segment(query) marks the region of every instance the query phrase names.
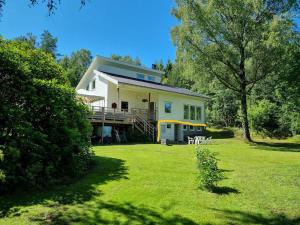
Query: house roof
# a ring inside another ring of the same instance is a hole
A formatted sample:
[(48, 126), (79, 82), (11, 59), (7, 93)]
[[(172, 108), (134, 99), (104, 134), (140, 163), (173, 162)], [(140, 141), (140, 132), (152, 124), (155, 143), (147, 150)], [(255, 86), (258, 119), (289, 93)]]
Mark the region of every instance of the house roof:
[(84, 89), (81, 89), (77, 90), (77, 95), (83, 97), (89, 101), (89, 102), (93, 102), (101, 100), (104, 100), (104, 97), (97, 95), (96, 95), (92, 92)]
[(127, 77), (120, 75), (105, 72), (99, 71), (110, 78), (115, 80), (119, 83), (120, 83), (137, 86), (142, 87), (159, 90), (175, 93), (196, 97), (209, 98), (209, 97), (202, 94), (196, 93), (184, 88), (174, 87), (167, 85), (166, 85), (159, 83), (144, 80), (140, 80), (135, 78)]
[(133, 68), (139, 69), (142, 70), (147, 71), (158, 74), (163, 75), (165, 74), (165, 72), (155, 69), (146, 67), (142, 65), (137, 65), (125, 62), (114, 60), (113, 59), (102, 56), (97, 55), (97, 58), (102, 61), (110, 62), (116, 64), (127, 66)]

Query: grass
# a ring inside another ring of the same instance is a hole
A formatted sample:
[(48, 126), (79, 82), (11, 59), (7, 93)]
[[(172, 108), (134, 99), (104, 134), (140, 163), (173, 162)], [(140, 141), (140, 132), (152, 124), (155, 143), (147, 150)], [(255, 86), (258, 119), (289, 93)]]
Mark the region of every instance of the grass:
[(136, 224), (234, 224), (265, 224), (269, 225), (294, 224), (300, 224), (300, 144), (289, 142), (260, 141), (250, 145), (234, 138), (216, 139), (210, 147), (211, 150), (218, 152), (219, 164), (225, 173), (227, 179), (223, 180), (214, 194), (200, 190), (198, 186), (195, 153), (193, 146), (179, 145), (167, 146), (151, 144), (146, 145), (131, 145), (99, 146), (94, 148), (96, 154), (97, 166), (85, 177), (75, 183), (45, 190), (20, 193), (8, 196), (0, 196), (0, 224)]

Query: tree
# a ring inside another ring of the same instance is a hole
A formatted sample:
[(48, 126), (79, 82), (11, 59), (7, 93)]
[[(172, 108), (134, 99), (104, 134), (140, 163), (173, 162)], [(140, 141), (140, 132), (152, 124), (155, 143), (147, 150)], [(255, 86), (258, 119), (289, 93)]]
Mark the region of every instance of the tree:
[(80, 50), (72, 53), (70, 57), (66, 56), (62, 58), (59, 62), (61, 66), (65, 69), (71, 85), (72, 87), (76, 87), (80, 80), (83, 75), (91, 63), (92, 59), (92, 55), (90, 51), (85, 49)]
[(217, 78), (222, 84), (236, 93), (240, 100), (242, 119), (243, 132), (245, 140), (251, 141), (247, 111), (247, 97), (251, 92), (252, 88), (260, 81), (274, 73), (282, 63), (282, 55), (286, 54), (286, 47), (291, 41), (293, 30), (293, 22), (291, 18), (291, 14), (292, 10), (297, 10), (297, 1), (289, 0), (285, 1), (271, 0), (230, 0), (226, 1), (220, 0), (210, 0), (206, 1), (196, 0), (177, 0), (177, 7), (173, 9), (173, 14), (182, 22), (172, 30), (172, 36), (178, 51), (182, 52), (199, 70), (209, 76)]
[(116, 54), (112, 54), (111, 57), (111, 59), (118, 61), (127, 63), (139, 66), (141, 65), (141, 62), (139, 58), (137, 56), (134, 60), (131, 56), (125, 55), (126, 56), (121, 56)]
[(19, 187), (45, 186), (52, 183), (82, 175), (89, 167), (92, 155), (90, 144), (91, 125), (87, 118), (88, 114), (87, 106), (77, 100), (74, 89), (69, 86), (64, 71), (50, 55), (39, 49), (34, 48), (26, 42), (0, 40), (0, 154), (0, 191), (10, 190)]
[(57, 38), (54, 38), (52, 34), (47, 30), (44, 30), (44, 31), (41, 36), (41, 40), (40, 49), (41, 49), (46, 52), (51, 54), (54, 58), (56, 58), (57, 44)]
[[(46, 4), (46, 6), (50, 15), (51, 14), (56, 10), (58, 6), (61, 2), (61, 0), (49, 0), (45, 1), (33, 0), (28, 0), (29, 4), (32, 6), (34, 6), (40, 3)], [(5, 6), (6, 0), (0, 0), (0, 12), (2, 11), (4, 6)], [(85, 6), (86, 0), (79, 0), (82, 7), (84, 4)], [(0, 15), (1, 17), (1, 13)]]
[(38, 45), (36, 36), (31, 33), (27, 33), (26, 35), (22, 35), (16, 38), (15, 40), (22, 42), (26, 42), (31, 46), (34, 48), (34, 47), (38, 47), (36, 46)]

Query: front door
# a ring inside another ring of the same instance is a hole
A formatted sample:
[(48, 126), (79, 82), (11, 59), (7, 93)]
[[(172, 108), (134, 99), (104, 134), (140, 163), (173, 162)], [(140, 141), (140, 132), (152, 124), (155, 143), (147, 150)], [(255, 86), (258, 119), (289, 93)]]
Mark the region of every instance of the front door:
[(121, 110), (127, 112), (128, 112), (128, 102), (126, 101), (121, 101)]

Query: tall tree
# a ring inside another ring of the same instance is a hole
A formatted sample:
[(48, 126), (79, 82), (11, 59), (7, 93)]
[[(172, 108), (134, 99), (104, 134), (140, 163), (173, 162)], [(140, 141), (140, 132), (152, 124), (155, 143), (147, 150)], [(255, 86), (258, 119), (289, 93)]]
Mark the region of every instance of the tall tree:
[(118, 61), (127, 63), (140, 66), (141, 64), (141, 62), (139, 58), (137, 56), (134, 60), (131, 56), (128, 55), (122, 56), (116, 54), (112, 54), (111, 57), (111, 59)]
[(182, 51), (201, 71), (210, 76), (215, 77), (224, 85), (235, 92), (239, 96), (241, 106), (243, 131), (245, 140), (251, 141), (247, 111), (247, 96), (255, 85), (266, 77), (271, 75), (275, 72), (282, 62), (282, 55), (286, 53), (285, 45), (289, 45), (293, 30), (292, 12), (297, 12), (297, 0), (287, 0), (283, 1), (275, 0), (209, 0), (205, 1), (199, 0), (177, 0), (177, 7), (173, 9), (173, 15), (179, 19), (181, 23), (172, 30), (173, 39), (178, 48), (178, 51)]
[(54, 58), (56, 58), (57, 44), (57, 38), (53, 37), (53, 36), (48, 30), (44, 30), (44, 31), (41, 36), (41, 40), (40, 49), (41, 49), (46, 52), (51, 54)]
[(27, 42), (29, 45), (33, 47), (33, 48), (37, 46), (38, 42), (37, 44), (37, 40), (36, 36), (31, 33), (27, 33), (26, 35), (22, 35), (16, 38), (15, 40), (23, 42)]
[(72, 87), (76, 87), (80, 80), (90, 64), (92, 60), (92, 55), (90, 51), (85, 49), (80, 50), (72, 53), (70, 57), (66, 56), (62, 58), (59, 62), (60, 64), (66, 71)]

